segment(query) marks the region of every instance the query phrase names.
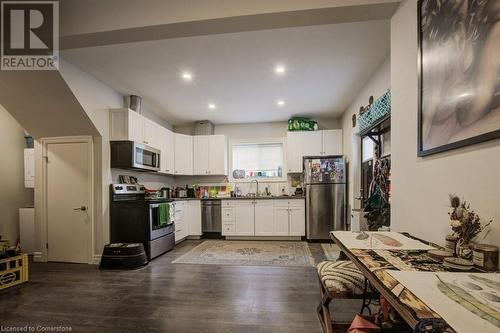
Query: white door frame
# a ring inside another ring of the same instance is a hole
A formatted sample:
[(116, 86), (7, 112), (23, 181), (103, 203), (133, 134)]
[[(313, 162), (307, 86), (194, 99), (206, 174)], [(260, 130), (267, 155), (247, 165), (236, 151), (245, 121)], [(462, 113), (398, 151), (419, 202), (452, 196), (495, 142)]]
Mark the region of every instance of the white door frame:
[(41, 231), (40, 235), (42, 258), (41, 256), (41, 261), (48, 262), (48, 256), (47, 246), (48, 242), (48, 225), (47, 216), (48, 212), (47, 205), (47, 144), (68, 143), (86, 143), (87, 145), (89, 159), (88, 164), (90, 175), (89, 174), (88, 194), (89, 198), (88, 209), (90, 221), (87, 232), (87, 242), (89, 251), (87, 254), (87, 264), (93, 264), (94, 242), (94, 181), (93, 158), (93, 141), (91, 136), (72, 136), (70, 137), (57, 137), (43, 138), (41, 139), (42, 151), (42, 162), (41, 203)]

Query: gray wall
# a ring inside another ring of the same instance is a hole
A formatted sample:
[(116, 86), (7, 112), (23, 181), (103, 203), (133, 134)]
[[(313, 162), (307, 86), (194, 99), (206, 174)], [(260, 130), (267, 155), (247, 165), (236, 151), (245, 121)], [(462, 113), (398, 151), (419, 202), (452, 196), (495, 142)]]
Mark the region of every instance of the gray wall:
[(2, 238), (10, 241), (13, 246), (19, 237), (19, 208), (33, 204), (33, 190), (24, 188), (24, 156), (23, 150), (25, 147), (24, 130), (14, 118), (0, 105), (0, 141), (2, 144), (2, 157), (0, 165), (0, 234)]

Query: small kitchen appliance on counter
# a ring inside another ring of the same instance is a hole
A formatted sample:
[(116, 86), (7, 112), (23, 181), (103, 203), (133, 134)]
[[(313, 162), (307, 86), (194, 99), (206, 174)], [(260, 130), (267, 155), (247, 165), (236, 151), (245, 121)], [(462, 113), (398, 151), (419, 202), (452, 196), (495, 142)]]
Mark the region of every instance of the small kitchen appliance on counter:
[(148, 260), (152, 259), (174, 248), (175, 241), (174, 211), (171, 199), (156, 197), (146, 196), (146, 190), (144, 186), (137, 184), (112, 184), (110, 187), (110, 238), (112, 243), (143, 243)]

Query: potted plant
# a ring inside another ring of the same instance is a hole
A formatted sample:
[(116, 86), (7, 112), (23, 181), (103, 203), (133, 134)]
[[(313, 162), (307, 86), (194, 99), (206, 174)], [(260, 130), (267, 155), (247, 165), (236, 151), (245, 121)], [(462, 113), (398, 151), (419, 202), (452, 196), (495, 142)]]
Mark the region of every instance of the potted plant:
[(472, 255), (472, 250), (470, 246), (470, 242), (486, 228), (491, 224), (492, 220), (491, 220), (486, 223), (482, 223), (481, 219), (477, 213), (469, 207), (471, 206), (465, 200), (461, 201), (459, 197), (455, 195), (450, 195), (450, 204), (452, 209), (449, 213), (451, 227), (453, 232), (453, 236), (457, 239), (456, 248), (456, 254), (460, 257), (466, 259), (471, 259)]

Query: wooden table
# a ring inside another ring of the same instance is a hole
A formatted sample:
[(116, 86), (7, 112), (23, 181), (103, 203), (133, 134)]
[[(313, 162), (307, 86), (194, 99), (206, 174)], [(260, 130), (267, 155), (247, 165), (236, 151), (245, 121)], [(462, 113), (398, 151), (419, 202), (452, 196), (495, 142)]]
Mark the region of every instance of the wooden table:
[[(331, 238), (357, 267), (368, 280), (373, 287), (377, 289), (380, 293), (400, 315), (410, 327), (414, 328), (421, 319), (440, 319), (440, 316), (432, 310), (412, 293), (405, 288), (397, 290), (393, 289), (402, 286), (386, 270), (388, 267), (379, 257), (375, 251), (371, 249), (349, 249), (338, 239), (330, 232)], [(418, 266), (414, 266), (413, 269), (418, 270)]]

